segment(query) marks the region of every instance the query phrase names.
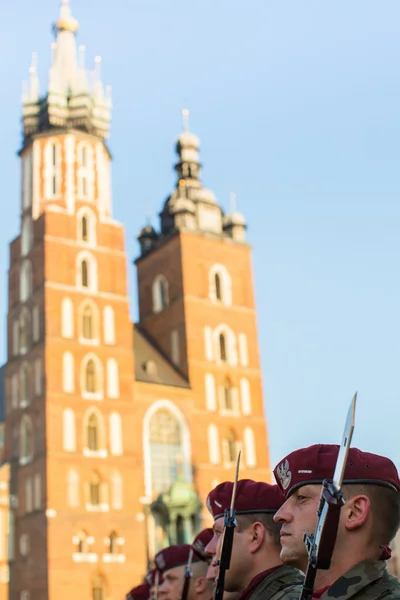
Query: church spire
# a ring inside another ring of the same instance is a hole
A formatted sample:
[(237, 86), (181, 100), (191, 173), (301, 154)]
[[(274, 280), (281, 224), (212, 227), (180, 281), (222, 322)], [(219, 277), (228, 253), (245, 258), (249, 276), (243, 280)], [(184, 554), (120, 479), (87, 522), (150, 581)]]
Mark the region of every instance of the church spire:
[(49, 73), (47, 93), (44, 98), (39, 99), (36, 65), (32, 65), (30, 75), (30, 82), (27, 90), (23, 98), (23, 113), (24, 135), (25, 140), (35, 133), (45, 131), (53, 127), (61, 128), (65, 127), (79, 129), (98, 136), (103, 139), (109, 136), (111, 100), (108, 87), (105, 95), (100, 72), (100, 58), (96, 57), (95, 64), (94, 77), (90, 77), (84, 65), (84, 47), (80, 46), (78, 51), (76, 41), (76, 33), (79, 27), (78, 21), (72, 16), (69, 0), (61, 0), (59, 16), (53, 27), (55, 35), (55, 41), (52, 45), (52, 61)]

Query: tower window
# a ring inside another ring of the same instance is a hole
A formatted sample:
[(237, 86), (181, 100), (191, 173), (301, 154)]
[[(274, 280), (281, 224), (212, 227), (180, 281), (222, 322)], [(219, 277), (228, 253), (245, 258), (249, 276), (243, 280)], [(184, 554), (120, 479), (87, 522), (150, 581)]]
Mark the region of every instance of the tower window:
[(159, 409), (152, 417), (150, 421), (150, 443), (152, 478), (154, 491), (161, 492), (168, 490), (177, 477), (182, 459), (181, 436), (181, 431), (180, 424), (170, 411), (163, 409)]
[(91, 506), (96, 506), (100, 504), (101, 497), (100, 490), (101, 483), (99, 473), (94, 472), (91, 477), (89, 487), (89, 498)]
[(156, 313), (162, 312), (168, 306), (169, 302), (169, 296), (168, 281), (164, 276), (160, 275), (155, 278), (153, 285), (153, 311)]
[(89, 273), (88, 264), (86, 260), (83, 260), (81, 264), (81, 280), (82, 286), (88, 288), (89, 286)]
[(232, 411), (234, 407), (233, 404), (233, 398), (232, 387), (230, 382), (229, 379), (226, 379), (224, 385), (224, 406), (225, 410), (230, 411)]
[(86, 532), (84, 531), (80, 531), (77, 537), (77, 551), (78, 553), (87, 554), (89, 550), (88, 536)]
[(82, 320), (82, 334), (84, 338), (89, 340), (93, 338), (93, 312), (91, 306), (86, 306), (83, 311)]
[(86, 367), (85, 387), (87, 392), (94, 393), (97, 391), (96, 365), (92, 359), (90, 359), (87, 364)]
[(88, 221), (87, 216), (83, 216), (81, 220), (81, 239), (84, 241), (88, 241)]
[(220, 333), (219, 338), (219, 344), (220, 356), (220, 360), (225, 362), (227, 360), (226, 345), (226, 339), (224, 334), (222, 333)]
[(221, 281), (220, 275), (217, 272), (215, 275), (215, 291), (216, 297), (218, 300), (222, 300)]
[(84, 167), (88, 166), (87, 165), (87, 151), (86, 146), (83, 146), (81, 152), (81, 165)]
[(114, 531), (110, 533), (109, 540), (109, 553), (112, 554), (118, 554), (119, 552), (119, 546), (117, 533)]
[(226, 456), (227, 460), (227, 462), (231, 463), (235, 461), (236, 461), (237, 455), (237, 444), (236, 437), (233, 431), (230, 431), (228, 434), (226, 442), (227, 442), (226, 448), (227, 450)]
[(53, 167), (57, 166), (57, 148), (55, 143), (53, 143), (52, 146), (51, 150), (52, 164)]
[(22, 418), (20, 428), (20, 461), (26, 464), (28, 462), (32, 459), (33, 453), (32, 423), (30, 419), (26, 414)]
[(92, 600), (106, 600), (106, 595), (104, 579), (99, 573), (94, 579), (92, 585)]
[(30, 377), (29, 368), (28, 364), (24, 363), (21, 368), (20, 375), (20, 389), (21, 397), (20, 399), (22, 407), (26, 407), (29, 403), (30, 397), (29, 398), (30, 384)]
[(99, 425), (98, 420), (96, 414), (92, 413), (89, 418), (88, 422), (87, 431), (87, 441), (89, 450), (95, 451), (99, 450)]
[(57, 192), (57, 179), (55, 174), (53, 174), (52, 179), (52, 194), (55, 196)]

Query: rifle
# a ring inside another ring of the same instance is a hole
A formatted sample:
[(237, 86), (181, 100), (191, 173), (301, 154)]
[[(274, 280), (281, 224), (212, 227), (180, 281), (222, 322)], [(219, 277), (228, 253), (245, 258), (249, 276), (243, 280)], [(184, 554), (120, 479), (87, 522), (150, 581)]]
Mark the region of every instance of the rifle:
[(315, 535), (303, 535), (308, 554), (308, 564), (300, 600), (311, 600), (314, 587), (317, 570), (321, 569), (325, 570), (330, 568), (332, 556), (337, 536), (341, 508), (345, 503), (341, 489), (349, 451), (354, 430), (357, 393), (356, 391), (349, 408), (337, 460), (333, 480), (327, 479), (323, 481), (319, 504), (317, 512), (318, 520)]
[(158, 600), (159, 582), (159, 573), (158, 569), (156, 569), (154, 577), (154, 583), (153, 596), (153, 600)]
[(190, 581), (192, 577), (192, 573), (191, 568), (193, 557), (193, 552), (194, 552), (193, 548), (190, 548), (190, 550), (187, 564), (185, 565), (184, 578), (183, 587), (182, 589), (181, 600), (187, 600), (188, 593), (189, 589)]
[(239, 472), (241, 452), (239, 450), (237, 461), (235, 478), (232, 493), (230, 508), (225, 510), (224, 519), (224, 528), (221, 547), (220, 558), (218, 562), (219, 570), (216, 585), (214, 600), (222, 600), (224, 591), (225, 577), (226, 570), (229, 570), (233, 543), (234, 530), (237, 524), (235, 516), (235, 509), (234, 509)]

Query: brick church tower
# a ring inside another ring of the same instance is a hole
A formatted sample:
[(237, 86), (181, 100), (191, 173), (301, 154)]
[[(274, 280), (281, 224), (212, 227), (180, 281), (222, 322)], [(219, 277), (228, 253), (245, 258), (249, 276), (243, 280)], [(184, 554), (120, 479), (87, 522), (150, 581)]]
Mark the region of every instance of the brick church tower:
[(10, 246), (8, 333), (8, 357), (5, 376), (6, 400), (6, 458), (11, 466), (10, 488), (11, 506), (9, 557), (10, 574), (9, 597), (15, 600), (90, 598), (101, 600), (110, 596), (111, 581), (113, 598), (123, 598), (132, 580), (132, 563), (142, 562), (143, 549), (127, 543), (127, 530), (135, 521), (142, 473), (133, 436), (133, 344), (127, 292), (127, 268), (123, 227), (112, 218), (110, 175), (110, 155), (105, 142), (109, 131), (111, 102), (100, 79), (100, 58), (96, 58), (95, 80), (89, 82), (84, 66), (83, 46), (76, 50), (75, 33), (79, 24), (72, 18), (67, 0), (62, 0), (46, 95), (40, 97), (35, 63), (30, 70), (30, 83), (23, 99), (23, 142), (20, 154), (22, 170), (21, 232)]

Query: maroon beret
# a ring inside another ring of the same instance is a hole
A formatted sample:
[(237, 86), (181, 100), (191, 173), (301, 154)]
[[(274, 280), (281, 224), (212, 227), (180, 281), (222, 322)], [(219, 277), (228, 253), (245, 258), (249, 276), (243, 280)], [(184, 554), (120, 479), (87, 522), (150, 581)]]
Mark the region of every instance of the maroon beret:
[[(247, 479), (238, 481), (234, 508), (237, 515), (244, 514), (268, 513), (273, 514), (281, 507), (285, 500), (278, 486), (262, 482), (257, 482)], [(225, 482), (220, 484), (209, 493), (207, 500), (207, 507), (215, 520), (224, 515), (225, 509), (229, 508), (231, 504), (233, 486), (233, 482)]]
[(133, 588), (126, 596), (127, 600), (147, 600), (149, 599), (150, 591), (150, 586), (146, 583), (143, 584)]
[(156, 579), (156, 573), (158, 573), (158, 584), (161, 584), (163, 580), (161, 572), (156, 568), (154, 568), (148, 572), (145, 578), (146, 584), (147, 582), (149, 586), (154, 586), (156, 582), (155, 577)]
[[(183, 545), (178, 545), (170, 546), (157, 553), (154, 560), (157, 568), (162, 573), (176, 567), (186, 565), (188, 562), (189, 556), (192, 546), (187, 544)], [(193, 551), (192, 562), (198, 562), (202, 559)]]
[(195, 538), (193, 542), (192, 546), (194, 550), (199, 556), (203, 560), (208, 560), (209, 555), (205, 553), (205, 549), (213, 537), (214, 533), (212, 528), (206, 528), (199, 533)]
[[(281, 490), (288, 497), (298, 488), (304, 485), (319, 484), (325, 479), (333, 479), (339, 449), (338, 445), (318, 444), (289, 453), (274, 469), (275, 478)], [(352, 447), (349, 452), (343, 480), (343, 484), (356, 484), (360, 483), (382, 485), (400, 491), (400, 481), (396, 467), (390, 459), (375, 454), (364, 452)]]

